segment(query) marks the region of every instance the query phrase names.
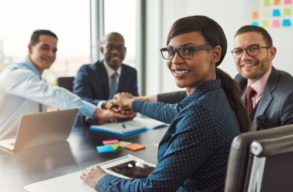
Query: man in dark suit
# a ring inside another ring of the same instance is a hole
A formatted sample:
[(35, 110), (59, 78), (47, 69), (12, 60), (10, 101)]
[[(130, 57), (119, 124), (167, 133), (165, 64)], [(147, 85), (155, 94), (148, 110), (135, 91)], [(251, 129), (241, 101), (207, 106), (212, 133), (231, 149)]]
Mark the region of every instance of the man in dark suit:
[[(233, 48), (232, 52), (237, 69), (239, 73), (235, 78), (235, 79), (240, 85), (243, 91), (243, 95), (242, 96), (243, 100), (247, 105), (248, 112), (253, 122), (253, 129), (256, 130), (269, 128), (293, 123), (293, 79), (291, 75), (285, 72), (275, 69), (272, 65), (272, 61), (276, 54), (276, 49), (273, 45), (272, 40), (268, 32), (261, 27), (248, 25), (240, 28), (235, 34)], [(251, 97), (246, 93), (253, 89)], [(252, 106), (249, 106), (250, 102)]]
[[(248, 25), (250, 26), (243, 26), (236, 32), (234, 40), (234, 48), (232, 51), (236, 66), (239, 73), (234, 79), (239, 83), (243, 93), (242, 98), (246, 105), (250, 105), (248, 110), (251, 119), (253, 123), (252, 130), (260, 130), (293, 123), (293, 79), (291, 75), (283, 71), (275, 69), (272, 65), (272, 61), (276, 54), (276, 49), (273, 45), (272, 40), (268, 32), (264, 28)], [(186, 95), (184, 91), (179, 91), (167, 93), (159, 94), (155, 97), (153, 96), (144, 98), (144, 100), (149, 101), (153, 98), (153, 100), (169, 103), (176, 103), (183, 99)], [(251, 86), (254, 91), (251, 97), (247, 97), (247, 88)]]
[[(137, 80), (137, 73), (136, 69), (122, 63), (124, 59), (126, 52), (125, 43), (124, 39), (122, 35), (116, 32), (113, 32), (106, 35), (103, 40), (100, 49), (101, 52), (104, 56), (104, 60), (99, 60), (96, 62), (91, 64), (87, 64), (80, 67), (75, 78), (73, 88), (73, 92), (78, 95), (83, 99), (88, 101), (96, 105), (101, 109), (106, 104), (107, 100), (112, 99), (114, 94), (120, 92), (128, 92), (136, 96), (138, 95)], [(80, 123), (84, 124), (84, 117), (78, 117)]]

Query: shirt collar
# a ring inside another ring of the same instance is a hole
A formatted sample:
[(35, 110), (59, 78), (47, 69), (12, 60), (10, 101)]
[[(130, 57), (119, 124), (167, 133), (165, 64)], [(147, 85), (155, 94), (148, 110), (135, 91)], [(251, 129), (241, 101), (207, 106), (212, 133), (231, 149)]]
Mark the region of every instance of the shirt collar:
[(121, 66), (119, 67), (117, 71), (116, 71), (110, 67), (104, 60), (103, 63), (107, 72), (109, 79), (112, 75), (113, 74), (116, 72), (117, 72), (118, 76), (119, 77), (120, 77), (121, 71)]
[(201, 96), (206, 93), (213, 90), (218, 89), (222, 87), (221, 85), (221, 81), (220, 79), (216, 79), (216, 80), (207, 81), (207, 82), (203, 84), (194, 91), (187, 97), (179, 103), (179, 106), (182, 108), (186, 107), (188, 104), (196, 100)]
[(22, 66), (34, 72), (39, 78), (39, 79), (43, 79), (42, 78), (40, 74), (32, 63), (29, 59), (28, 57), (27, 57), (24, 62), (20, 63), (19, 62), (19, 66)]
[(256, 92), (257, 94), (255, 95), (259, 96), (262, 95), (263, 92), (268, 79), (271, 73), (272, 69), (272, 67), (270, 67), (266, 73), (258, 80), (251, 84), (247, 84), (247, 86), (251, 86)]

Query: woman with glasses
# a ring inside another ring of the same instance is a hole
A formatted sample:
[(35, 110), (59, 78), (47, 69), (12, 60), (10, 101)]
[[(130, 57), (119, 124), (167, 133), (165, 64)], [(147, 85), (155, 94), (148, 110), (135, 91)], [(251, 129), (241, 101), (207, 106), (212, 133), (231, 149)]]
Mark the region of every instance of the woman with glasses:
[(169, 127), (159, 144), (157, 165), (153, 172), (145, 179), (122, 179), (106, 173), (97, 166), (83, 171), (81, 178), (87, 183), (94, 187), (98, 191), (194, 191), (223, 191), (228, 156), (232, 139), (241, 132), (247, 131), (250, 123), (245, 109), (240, 99), (240, 90), (232, 79), (217, 67), (222, 61), (226, 53), (227, 43), (223, 30), (214, 20), (204, 16), (190, 16), (178, 20), (171, 26), (167, 41), (167, 47), (161, 49), (162, 55), (175, 79), (177, 86), (186, 89), (187, 97), (179, 103), (174, 105), (157, 102), (149, 102), (135, 101), (130, 94), (124, 93), (116, 96), (116, 102), (121, 108), (134, 110), (158, 119), (171, 122)]

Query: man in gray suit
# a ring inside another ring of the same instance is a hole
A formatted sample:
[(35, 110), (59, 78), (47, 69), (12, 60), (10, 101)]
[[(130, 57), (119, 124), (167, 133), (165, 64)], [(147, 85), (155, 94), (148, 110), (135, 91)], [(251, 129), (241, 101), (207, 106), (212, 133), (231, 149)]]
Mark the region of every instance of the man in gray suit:
[(244, 91), (242, 96), (243, 100), (247, 105), (249, 113), (249, 108), (250, 99), (248, 95), (248, 89), (252, 88), (254, 93), (251, 97), (251, 101), (252, 107), (250, 117), (253, 122), (253, 129), (256, 130), (274, 127), (293, 123), (293, 79), (291, 75), (285, 72), (277, 70), (272, 66), (272, 62), (276, 54), (276, 49), (273, 45), (272, 39), (267, 31), (261, 27), (248, 25), (240, 28), (235, 34), (233, 48), (232, 52), (237, 69), (239, 73), (235, 78), (235, 79), (240, 85), (243, 91)]
[[(240, 28), (235, 34), (233, 48), (232, 52), (237, 69), (239, 73), (235, 78), (235, 79), (240, 85), (243, 92), (242, 98), (246, 105), (250, 103), (249, 115), (253, 123), (253, 130), (259, 130), (293, 123), (293, 79), (291, 75), (283, 71), (275, 69), (272, 65), (272, 61), (276, 54), (276, 49), (273, 45), (272, 40), (268, 32), (264, 28), (248, 25)], [(176, 103), (183, 99), (186, 95), (184, 91), (177, 91), (168, 93), (158, 94), (154, 100), (169, 103)], [(247, 95), (247, 90), (248, 86), (254, 90), (254, 94), (249, 99)]]

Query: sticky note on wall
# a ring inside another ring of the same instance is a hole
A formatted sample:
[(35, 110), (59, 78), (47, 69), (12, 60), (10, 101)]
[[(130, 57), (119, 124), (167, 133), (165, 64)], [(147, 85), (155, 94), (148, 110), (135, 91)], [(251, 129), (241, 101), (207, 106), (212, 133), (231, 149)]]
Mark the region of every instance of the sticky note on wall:
[(276, 27), (274, 28), (279, 27), (280, 27), (280, 23), (279, 20), (273, 20), (272, 23), (272, 27)]
[(256, 26), (260, 25), (259, 24), (258, 21), (253, 21), (251, 25)]
[(264, 20), (263, 22), (262, 20), (262, 27), (267, 28), (269, 27), (269, 21), (268, 20)]
[(292, 1), (290, 0), (284, 0), (284, 3), (285, 5), (292, 4)]
[(283, 27), (287, 27), (291, 26), (291, 20), (289, 19), (283, 19), (282, 24)]
[(284, 16), (290, 16), (291, 14), (291, 8), (284, 8), (283, 13)]
[(264, 7), (267, 7), (271, 5), (271, 4), (270, 0), (264, 0)]
[(281, 15), (280, 13), (280, 9), (274, 9), (272, 13), (273, 18), (274, 17), (277, 17)]
[(259, 17), (259, 12), (258, 11), (254, 11), (253, 13), (252, 11), (252, 19), (258, 19)]
[(281, 1), (279, 0), (274, 0), (273, 4), (275, 5), (273, 6), (277, 6), (281, 4)]

